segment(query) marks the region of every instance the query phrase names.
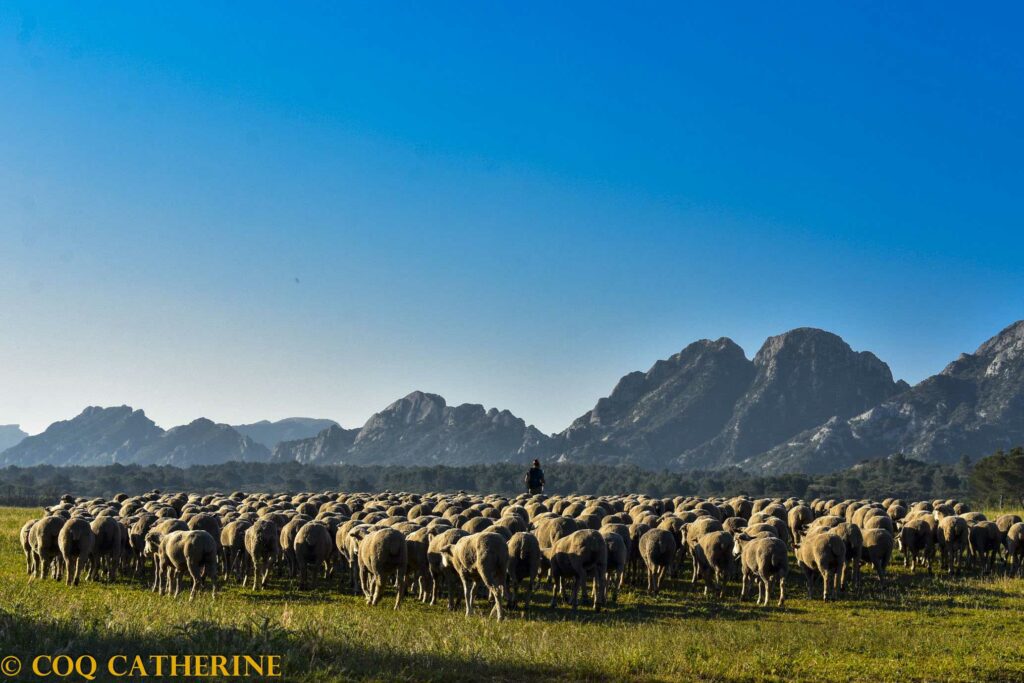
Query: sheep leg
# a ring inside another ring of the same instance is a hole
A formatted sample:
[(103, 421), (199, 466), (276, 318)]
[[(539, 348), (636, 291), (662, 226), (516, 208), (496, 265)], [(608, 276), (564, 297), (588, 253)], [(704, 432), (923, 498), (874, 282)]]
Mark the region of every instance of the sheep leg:
[(188, 562), (187, 569), (192, 580), (192, 587), (189, 596), (189, 602), (192, 602), (199, 587), (201, 578), (192, 564)]
[(586, 581), (585, 573), (578, 569), (573, 584), (571, 603), (571, 606), (574, 611), (578, 608), (579, 593), (581, 586)]
[(465, 603), (465, 614), (468, 618), (471, 614), (475, 595), (476, 585), (476, 581), (469, 582), (466, 577), (460, 574), (460, 578), (463, 586), (463, 591)]
[(502, 587), (499, 585), (490, 585), (488, 588), (490, 593), (494, 599), (494, 606), (492, 607), (491, 614), (496, 614), (496, 620), (500, 622), (504, 617), (502, 606), (505, 597), (502, 594)]
[[(260, 588), (261, 590), (265, 589), (268, 578), (272, 568), (270, 561), (265, 561), (264, 566), (264, 571), (263, 571), (260, 583)], [(255, 582), (255, 576), (254, 579)]]
[(406, 580), (405, 568), (399, 568), (396, 573), (397, 585), (397, 595), (394, 607), (395, 610), (399, 609), (401, 603), (405, 592)]

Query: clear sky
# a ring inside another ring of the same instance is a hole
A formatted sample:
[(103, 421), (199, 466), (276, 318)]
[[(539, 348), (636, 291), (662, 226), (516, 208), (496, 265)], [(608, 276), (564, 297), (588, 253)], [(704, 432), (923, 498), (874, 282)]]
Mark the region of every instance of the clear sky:
[(558, 431), (609, 391), (620, 376), (674, 353), (696, 338), (730, 336), (752, 356), (766, 336), (799, 326), (825, 327), (889, 363), (895, 376), (916, 382), (1024, 315), (1024, 50), (1021, 5), (934, 3), (865, 8), (859, 3), (708, 3), (711, 7), (648, 3), (6, 3), (0, 4), (0, 423), (20, 423), (32, 433), (91, 404), (138, 406), (165, 428), (202, 416), (231, 423), (297, 415), (334, 418), (351, 427), (413, 388), (511, 410), (545, 431)]

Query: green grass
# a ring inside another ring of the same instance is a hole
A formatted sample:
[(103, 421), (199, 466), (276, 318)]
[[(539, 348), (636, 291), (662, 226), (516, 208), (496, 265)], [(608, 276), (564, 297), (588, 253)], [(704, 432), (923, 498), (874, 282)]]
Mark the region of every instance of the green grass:
[(1024, 681), (1024, 580), (1001, 577), (931, 578), (906, 572), (898, 555), (893, 563), (894, 584), (883, 591), (866, 571), (864, 593), (829, 604), (807, 599), (802, 577), (791, 570), (789, 598), (783, 611), (737, 601), (738, 586), (733, 583), (725, 600), (706, 599), (677, 580), (658, 599), (628, 588), (616, 606), (596, 616), (588, 609), (574, 615), (565, 607), (550, 611), (539, 597), (530, 616), (514, 615), (501, 625), (477, 615), (471, 618), (408, 600), (397, 613), (383, 604), (375, 608), (326, 584), (302, 595), (288, 590), (279, 579), (262, 595), (229, 584), (212, 602), (207, 592), (193, 603), (153, 595), (139, 582), (110, 585), (86, 582), (73, 589), (49, 580), (28, 584), (17, 534), (22, 522), (38, 514), (32, 509), (0, 508), (0, 657), (12, 654), (27, 662), (36, 654), (91, 654), (103, 663), (112, 654), (282, 654), (284, 679), (298, 681), (376, 680), (521, 680), (542, 675), (546, 680), (911, 681)]

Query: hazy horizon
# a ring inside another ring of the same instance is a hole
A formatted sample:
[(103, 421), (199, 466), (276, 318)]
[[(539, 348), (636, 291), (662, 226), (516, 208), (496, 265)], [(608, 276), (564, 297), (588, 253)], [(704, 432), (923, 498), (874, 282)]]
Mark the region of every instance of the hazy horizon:
[(0, 317), (0, 424), (16, 423), (32, 434), (91, 405), (132, 405), (166, 428), (203, 416), (232, 425), (291, 416), (324, 417), (351, 428), (414, 388), (510, 411), (547, 433), (563, 429), (631, 370), (644, 370), (699, 338), (731, 337), (751, 357), (766, 337), (803, 325), (824, 328), (888, 363), (895, 376), (916, 384), (1024, 315), (1024, 206), (1017, 199), (1024, 180), (1024, 45), (1015, 34), (1023, 8), (800, 6), (684, 7), (668, 4), (646, 11), (613, 5), (279, 7), (82, 5), (15, 3), (0, 5)]
[[(128, 405), (134, 409), (140, 409), (161, 428), (166, 429), (188, 423), (195, 419), (203, 417), (210, 419), (218, 423), (223, 423), (235, 425), (251, 424), (262, 420), (273, 422), (291, 418), (329, 419), (339, 423), (343, 427), (348, 428), (361, 427), (371, 415), (386, 407), (385, 404), (367, 409), (366, 416), (353, 422), (346, 422), (329, 415), (303, 414), (291, 414), (269, 417), (253, 417), (249, 419), (223, 420), (210, 415), (198, 415), (175, 422), (160, 421), (147, 406), (116, 403), (101, 404), (102, 408)], [(621, 376), (636, 370), (646, 371), (657, 360), (667, 357), (684, 348), (685, 343), (683, 347), (652, 360), (647, 366), (623, 370), (620, 376), (611, 379), (606, 390), (602, 393), (595, 396), (589, 405), (564, 423), (549, 429), (545, 429), (525, 415), (512, 411), (516, 416), (524, 419), (528, 424), (532, 424), (546, 434), (557, 433), (568, 427), (571, 421), (591, 408), (598, 399), (608, 394)], [(472, 403), (483, 404), (485, 408), (507, 409), (507, 407), (498, 405), (491, 405), (474, 399), (454, 400), (447, 396), (442, 396), (450, 406), (465, 403)], [(905, 380), (912, 385), (923, 379), (942, 370), (948, 363), (954, 361), (954, 356), (933, 371), (912, 381), (893, 371), (893, 380)], [(79, 412), (56, 418), (35, 429), (26, 429), (26, 425), (20, 425), (22, 429), (32, 435), (39, 433), (55, 421), (68, 419), (77, 415)], [(403, 394), (395, 396), (388, 404), (418, 390), (427, 393), (439, 393), (426, 388), (416, 387)], [(741, 344), (747, 358), (753, 358), (758, 347), (751, 349)], [(971, 353), (986, 339), (982, 339), (969, 350), (965, 349), (965, 353)], [(80, 408), (84, 409), (90, 405), (101, 405), (95, 403), (86, 403)], [(0, 419), (0, 425), (9, 424), (19, 424), (16, 422), (4, 422)], [(871, 349), (862, 349), (854, 348), (855, 351), (871, 351)], [(1000, 330), (996, 330), (989, 336), (993, 336)], [(786, 331), (780, 331), (773, 334), (778, 334)], [(1010, 321), (1010, 324), (1017, 321)]]

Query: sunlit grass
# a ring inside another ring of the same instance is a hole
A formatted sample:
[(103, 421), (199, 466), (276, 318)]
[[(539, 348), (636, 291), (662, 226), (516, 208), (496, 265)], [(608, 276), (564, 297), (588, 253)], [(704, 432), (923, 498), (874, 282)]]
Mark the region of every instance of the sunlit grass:
[(302, 681), (371, 680), (520, 680), (537, 675), (556, 680), (701, 680), (1024, 681), (1024, 580), (1001, 577), (929, 578), (922, 571), (911, 577), (898, 554), (893, 562), (894, 583), (883, 590), (866, 571), (864, 594), (827, 605), (808, 599), (801, 575), (791, 570), (786, 609), (762, 609), (737, 600), (738, 586), (733, 584), (725, 601), (706, 599), (677, 578), (657, 600), (631, 588), (620, 595), (620, 604), (597, 616), (587, 609), (574, 616), (568, 608), (546, 609), (544, 589), (528, 618), (517, 614), (500, 625), (479, 615), (469, 618), (408, 600), (397, 613), (383, 604), (375, 608), (325, 582), (306, 594), (294, 592), (279, 578), (261, 595), (229, 582), (213, 601), (207, 592), (193, 603), (153, 595), (141, 581), (121, 581), (115, 586), (86, 582), (74, 590), (50, 580), (28, 584), (17, 534), (22, 522), (39, 514), (37, 510), (0, 507), (0, 656), (13, 653), (25, 660), (36, 654), (89, 653), (103, 661), (112, 654), (282, 654), (285, 679)]

